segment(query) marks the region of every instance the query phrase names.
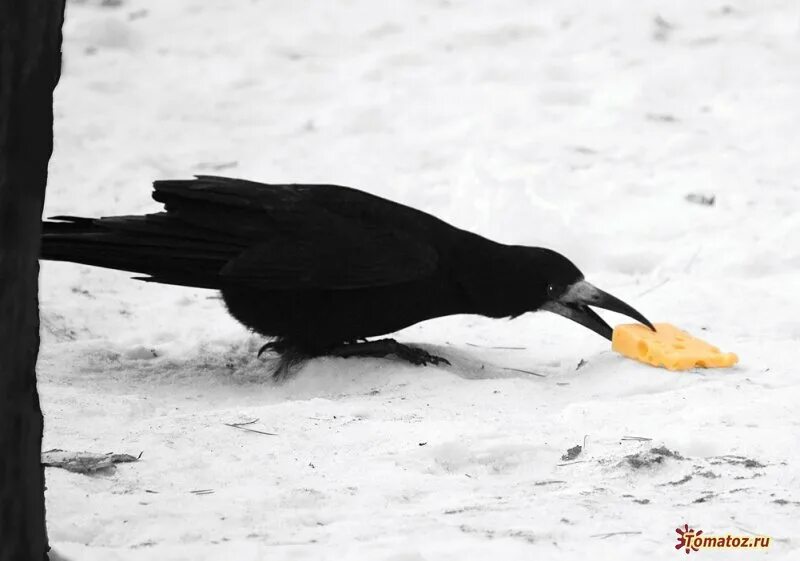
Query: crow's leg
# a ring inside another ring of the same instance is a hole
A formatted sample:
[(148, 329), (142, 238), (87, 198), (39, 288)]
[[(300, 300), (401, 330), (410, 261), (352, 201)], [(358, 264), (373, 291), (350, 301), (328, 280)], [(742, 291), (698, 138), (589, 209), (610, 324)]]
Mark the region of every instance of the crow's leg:
[(288, 347), (280, 351), (278, 362), (272, 372), (273, 379), (277, 382), (283, 382), (293, 375), (305, 361), (312, 357), (308, 354), (294, 347)]
[(393, 339), (379, 339), (381, 340), (352, 343), (342, 345), (328, 350), (325, 355), (345, 358), (354, 357), (385, 357), (389, 355), (394, 355), (401, 359), (416, 365), (422, 365), (431, 364), (436, 365), (445, 364), (450, 365), (449, 361), (441, 357), (433, 355), (422, 349), (402, 344)]
[(263, 345), (259, 350), (257, 356), (260, 358), (263, 353), (267, 352), (276, 354), (278, 359), (271, 373), (274, 380), (280, 382), (284, 381), (294, 374), (298, 369), (302, 363), (309, 359), (319, 355), (319, 353), (311, 351), (302, 345), (298, 345), (295, 341), (279, 338)]

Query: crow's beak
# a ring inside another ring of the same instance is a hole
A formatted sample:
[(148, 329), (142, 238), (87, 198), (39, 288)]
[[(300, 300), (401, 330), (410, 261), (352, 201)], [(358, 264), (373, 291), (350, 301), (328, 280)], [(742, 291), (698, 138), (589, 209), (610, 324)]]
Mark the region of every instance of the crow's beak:
[(546, 303), (542, 308), (570, 319), (588, 328), (609, 340), (612, 339), (613, 329), (596, 313), (587, 306), (594, 306), (623, 314), (642, 323), (655, 332), (653, 325), (640, 313), (628, 304), (584, 281), (578, 281), (567, 288), (565, 292), (556, 300)]

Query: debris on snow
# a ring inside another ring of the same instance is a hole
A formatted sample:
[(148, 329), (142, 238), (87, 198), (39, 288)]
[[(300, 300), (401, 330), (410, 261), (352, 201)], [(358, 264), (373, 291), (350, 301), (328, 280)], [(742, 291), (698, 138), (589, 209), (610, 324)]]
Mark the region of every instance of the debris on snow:
[(690, 481), (693, 479), (692, 475), (687, 475), (680, 479), (675, 481), (670, 481), (659, 485), (664, 486), (676, 486), (681, 485)]
[(703, 206), (714, 206), (716, 199), (716, 195), (711, 195), (709, 196), (701, 194), (695, 193), (690, 193), (685, 196), (686, 201)]
[(55, 467), (65, 469), (75, 473), (90, 474), (113, 471), (117, 463), (135, 462), (139, 460), (141, 453), (138, 457), (127, 454), (115, 454), (113, 453), (101, 454), (86, 452), (72, 452), (59, 449), (52, 449), (42, 453), (42, 465), (46, 467)]
[(561, 456), (561, 461), (571, 461), (578, 457), (581, 453), (583, 449), (582, 445), (577, 445), (568, 449), (566, 453)]
[(732, 465), (736, 465), (751, 469), (767, 467), (765, 465), (753, 459), (737, 455), (725, 455), (713, 458), (710, 463), (713, 465), (727, 464)]
[(660, 446), (649, 450), (626, 456), (625, 461), (632, 467), (636, 469), (646, 468), (658, 465), (663, 464), (666, 458), (671, 458), (679, 460), (685, 459), (678, 452), (671, 451), (664, 446)]

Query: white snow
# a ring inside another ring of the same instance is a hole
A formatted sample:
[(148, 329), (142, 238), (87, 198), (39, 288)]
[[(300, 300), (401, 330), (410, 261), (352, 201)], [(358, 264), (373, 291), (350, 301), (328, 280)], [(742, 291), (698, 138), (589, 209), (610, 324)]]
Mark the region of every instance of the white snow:
[[(800, 13), (790, 0), (726, 2), (430, 1), (214, 1), (71, 0), (66, 14), (63, 75), (56, 94), (56, 138), (45, 216), (133, 214), (159, 208), (149, 197), (151, 180), (217, 173), (270, 182), (326, 182), (356, 186), (421, 208), (499, 241), (553, 247), (577, 262), (592, 283), (630, 302), (654, 321), (669, 321), (741, 357), (735, 369), (673, 373), (632, 362), (612, 353), (606, 341), (561, 317), (533, 313), (509, 322), (462, 316), (426, 322), (396, 335), (449, 357), (452, 367), (419, 369), (388, 360), (317, 359), (284, 385), (273, 385), (255, 352), (264, 341), (230, 319), (213, 292), (133, 282), (128, 274), (68, 264), (43, 263), (41, 276), (42, 346), (38, 372), (46, 424), (44, 448), (142, 454), (142, 460), (93, 477), (47, 468), (49, 538), (58, 552), (73, 560), (261, 560), (675, 559), (676, 527), (687, 523), (710, 534), (770, 535), (769, 558), (800, 559), (797, 353), (800, 339)], [(663, 445), (683, 456), (635, 469), (625, 457)], [(764, 551), (694, 553), (704, 559), (760, 558)], [(564, 466), (560, 456), (587, 438), (580, 462)], [(711, 208), (686, 201), (689, 193), (717, 196)], [(275, 433), (272, 437), (227, 426), (257, 419), (249, 428)]]

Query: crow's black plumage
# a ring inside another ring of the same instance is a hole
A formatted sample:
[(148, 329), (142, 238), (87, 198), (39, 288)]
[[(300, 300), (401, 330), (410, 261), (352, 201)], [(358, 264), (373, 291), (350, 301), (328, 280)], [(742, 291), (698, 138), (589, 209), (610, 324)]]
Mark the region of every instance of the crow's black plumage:
[(438, 358), (390, 340), (356, 343), (363, 339), (383, 335), (431, 318), (455, 314), (478, 314), (494, 318), (511, 317), (542, 309), (565, 315), (610, 339), (611, 329), (587, 305), (613, 309), (650, 325), (636, 310), (585, 282), (581, 273), (567, 258), (549, 249), (500, 244), (450, 225), (427, 213), (352, 188), (330, 185), (270, 185), (223, 177), (199, 176), (191, 180), (155, 181), (153, 199), (164, 204), (165, 212), (138, 216), (116, 216), (96, 219), (62, 216), (43, 223), (42, 258), (69, 261), (139, 273), (145, 281), (219, 290), (231, 314), (244, 325), (274, 340), (269, 347), (283, 355), (282, 374), (294, 360), (329, 354), (343, 356), (396, 354), (413, 362), (437, 362)]

